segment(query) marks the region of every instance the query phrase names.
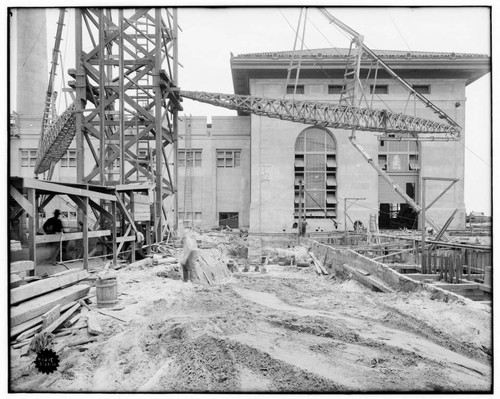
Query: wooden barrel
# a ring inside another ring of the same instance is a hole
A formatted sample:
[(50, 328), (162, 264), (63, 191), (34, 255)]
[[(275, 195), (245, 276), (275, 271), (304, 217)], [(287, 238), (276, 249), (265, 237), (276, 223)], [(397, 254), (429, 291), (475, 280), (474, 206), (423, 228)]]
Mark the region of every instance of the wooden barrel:
[(118, 303), (117, 292), (117, 278), (110, 278), (104, 279), (98, 278), (96, 281), (96, 289), (97, 307), (100, 308), (114, 307)]

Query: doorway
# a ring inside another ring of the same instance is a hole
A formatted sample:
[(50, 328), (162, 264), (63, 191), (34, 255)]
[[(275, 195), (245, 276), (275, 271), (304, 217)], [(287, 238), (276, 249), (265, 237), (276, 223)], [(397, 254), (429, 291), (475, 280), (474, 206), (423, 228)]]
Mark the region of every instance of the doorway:
[(235, 229), (239, 228), (239, 213), (235, 212), (220, 212), (219, 215), (219, 226), (226, 226), (230, 228)]

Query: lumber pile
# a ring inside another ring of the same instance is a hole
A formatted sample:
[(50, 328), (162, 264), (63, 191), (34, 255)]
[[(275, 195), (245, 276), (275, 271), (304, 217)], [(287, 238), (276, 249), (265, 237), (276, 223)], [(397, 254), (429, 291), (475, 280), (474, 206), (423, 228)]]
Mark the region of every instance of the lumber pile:
[(325, 267), (317, 258), (313, 252), (309, 252), (309, 254), (313, 260), (316, 270), (317, 274), (322, 275), (328, 275), (329, 273)]
[(41, 332), (51, 333), (74, 315), (81, 305), (78, 301), (89, 297), (90, 286), (83, 281), (89, 277), (88, 271), (76, 269), (59, 273), (48, 278), (13, 288), (10, 291), (10, 339), (16, 339), (17, 344)]

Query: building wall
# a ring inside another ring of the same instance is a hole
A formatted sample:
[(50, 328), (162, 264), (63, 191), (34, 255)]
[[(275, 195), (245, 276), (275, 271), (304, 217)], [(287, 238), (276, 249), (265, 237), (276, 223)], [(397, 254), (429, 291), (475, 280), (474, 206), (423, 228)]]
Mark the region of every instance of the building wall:
[[(294, 221), (294, 158), (296, 137), (310, 125), (282, 121), (264, 117), (252, 116), (252, 197), (250, 223), (251, 232), (291, 232)], [(368, 223), (370, 214), (376, 214), (378, 210), (377, 197), (377, 174), (359, 155), (348, 139), (349, 132), (340, 130), (330, 130), (337, 142), (337, 215), (338, 229), (344, 229), (344, 198), (366, 198), (349, 208), (349, 216), (353, 221), (360, 220), (364, 223)], [(284, 82), (273, 80), (251, 80), (251, 95), (268, 97), (284, 97)], [(318, 230), (330, 231), (336, 228), (330, 219), (309, 219), (307, 230), (312, 231)], [(371, 134), (360, 133), (358, 137), (361, 144), (371, 153), (377, 153), (377, 139)], [(328, 97), (316, 95), (317, 101), (327, 101)], [(314, 87), (316, 93), (321, 90)]]
[[(293, 219), (294, 147), (297, 136), (307, 125), (266, 118), (252, 115), (251, 120), (252, 153), (250, 229), (256, 232), (273, 232), (292, 231)], [(348, 229), (352, 228), (352, 221), (359, 220), (366, 226), (369, 222), (370, 214), (377, 214), (379, 210), (379, 179), (376, 172), (364, 159), (350, 143), (348, 139), (350, 132), (342, 130), (331, 130), (337, 142), (337, 200), (337, 221), (341, 230), (347, 224)], [(419, 182), (421, 176), (453, 177), (461, 179), (453, 189), (431, 208), (430, 215), (442, 226), (455, 208), (460, 208), (450, 228), (463, 228), (465, 220), (464, 187), (464, 158), (463, 133), (461, 142), (427, 142), (420, 144), (420, 173), (390, 173), (401, 181)], [(430, 84), (432, 93), (426, 96), (461, 125), (465, 125), (465, 81), (456, 79), (434, 81), (421, 79), (408, 82), (412, 84)], [(373, 108), (386, 109), (411, 115), (415, 110), (418, 117), (434, 119), (432, 113), (420, 105), (408, 100), (408, 93), (392, 80), (379, 80), (378, 84), (387, 85), (389, 94), (376, 96), (372, 99), (369, 95), (366, 100), (373, 103)], [(304, 85), (304, 95), (295, 95), (296, 100), (307, 99), (324, 102), (338, 102), (340, 95), (328, 95), (328, 84), (342, 84), (341, 80), (299, 80), (299, 85)], [(274, 79), (250, 79), (251, 95), (267, 97), (283, 98), (286, 81)], [(358, 141), (377, 163), (379, 143), (374, 133), (358, 131), (357, 135)], [(308, 231), (320, 230), (329, 231), (335, 229), (332, 221), (325, 219), (309, 219)], [(427, 204), (439, 194), (439, 189), (446, 187), (443, 183), (432, 183), (427, 186)], [(345, 198), (365, 198), (350, 206), (351, 201), (347, 200), (348, 219), (345, 214)], [(416, 201), (420, 203), (420, 186), (416, 186)], [(399, 202), (404, 203), (402, 197)]]
[[(249, 224), (250, 182), (250, 117), (213, 117), (211, 126), (207, 127), (207, 117), (196, 116), (191, 118), (191, 124), (192, 150), (202, 150), (202, 167), (193, 167), (193, 212), (202, 212), (202, 220), (194, 223), (208, 227), (219, 225), (219, 212), (237, 212), (239, 216), (239, 227), (248, 228)], [(239, 167), (229, 168), (217, 167), (217, 150), (241, 150), (241, 162)], [(184, 195), (185, 167), (179, 167), (179, 177), (178, 192), (179, 210), (184, 212)], [(179, 127), (179, 149), (185, 148), (186, 116), (180, 118)]]

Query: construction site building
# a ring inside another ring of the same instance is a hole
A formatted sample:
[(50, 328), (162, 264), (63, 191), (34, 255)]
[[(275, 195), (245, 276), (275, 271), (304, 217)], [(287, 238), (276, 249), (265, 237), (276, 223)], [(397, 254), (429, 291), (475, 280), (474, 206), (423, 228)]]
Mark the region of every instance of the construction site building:
[[(349, 131), (335, 130), (240, 113), (238, 117), (214, 118), (211, 127), (204, 118), (192, 117), (192, 148), (200, 152), (203, 168), (194, 168), (195, 203), (192, 218), (204, 225), (227, 224), (226, 218), (231, 217), (231, 227), (249, 228), (251, 232), (269, 233), (292, 232), (299, 215), (298, 200), (300, 178), (305, 180), (305, 216), (309, 231), (351, 230), (355, 221), (360, 220), (366, 227), (371, 215), (377, 214), (380, 228), (419, 228), (418, 218), (400, 217), (411, 213), (404, 201), (357, 152), (349, 142)], [(466, 208), (464, 200), (465, 134), (463, 129), (460, 141), (438, 142), (396, 141), (378, 140), (375, 134), (368, 132), (357, 132), (358, 140), (379, 165), (420, 205), (421, 176), (455, 178), (460, 179), (428, 213), (439, 224), (444, 224), (454, 210), (458, 211), (450, 227), (460, 229), (465, 227)], [(334, 48), (303, 52), (297, 88), (294, 79), (286, 80), (292, 52), (257, 53), (237, 55), (230, 59), (235, 94), (337, 103), (340, 99), (348, 49)], [(461, 126), (465, 127), (466, 87), (490, 71), (490, 57), (478, 54), (391, 51), (377, 50), (377, 55), (417, 90), (435, 103)], [(408, 96), (407, 92), (383, 71), (367, 61), (362, 66), (360, 78), (370, 75), (371, 81), (365, 85), (365, 101), (375, 109), (380, 109), (432, 119), (432, 112)], [(427, 186), (427, 198), (437, 197), (444, 187), (442, 182), (433, 182)], [(186, 179), (180, 163), (179, 178), (181, 185)], [(179, 204), (183, 204), (183, 187), (179, 191)], [(184, 134), (186, 125), (180, 122), (180, 135)], [(376, 84), (370, 84), (377, 73)], [(178, 148), (184, 145), (181, 137)], [(345, 215), (346, 203), (349, 217)]]
[[(226, 225), (233, 228), (248, 228), (251, 232), (264, 233), (296, 232), (293, 227), (299, 216), (299, 182), (303, 180), (305, 192), (305, 208), (302, 215), (307, 219), (308, 231), (352, 230), (354, 221), (361, 221), (366, 227), (371, 215), (378, 215), (379, 228), (420, 227), (417, 218), (399, 216), (411, 214), (407, 204), (393, 189), (357, 152), (348, 139), (350, 132), (323, 128), (253, 115), (245, 115), (241, 113), (237, 116), (213, 117), (210, 125), (205, 117), (180, 115), (179, 123), (178, 202), (179, 220), (202, 226)], [(11, 87), (10, 176), (32, 177), (37, 151), (47, 72), (38, 65), (47, 65), (47, 48), (44, 10), (19, 10), (10, 27), (17, 40), (11, 59), (11, 70), (19, 71)], [(421, 203), (421, 176), (456, 178), (460, 179), (429, 212), (431, 217), (442, 226), (454, 210), (459, 209), (449, 228), (464, 229), (466, 212), (464, 200), (465, 136), (467, 131), (462, 131), (461, 140), (444, 142), (389, 141), (377, 140), (377, 134), (369, 132), (357, 132), (358, 140), (373, 158), (416, 202)], [(301, 54), (301, 66), (296, 88), (295, 79), (285, 80), (293, 52), (256, 53), (233, 56), (230, 61), (235, 94), (337, 103), (341, 94), (348, 49), (334, 48), (307, 51)], [(452, 117), (460, 126), (465, 127), (466, 87), (490, 71), (490, 59), (487, 55), (378, 50), (377, 55), (391, 66), (393, 70)], [(369, 75), (372, 80), (365, 85), (365, 97), (361, 105), (432, 119), (432, 112), (416, 101), (383, 70), (367, 60), (361, 67), (361, 80)], [(76, 182), (76, 144), (73, 143), (55, 168), (52, 181)], [(76, 225), (76, 210), (61, 199), (54, 199), (40, 218), (41, 223), (56, 208), (61, 209), (63, 223), (68, 226)], [(443, 189), (443, 183), (433, 182), (427, 186), (427, 198), (435, 198)], [(192, 141), (186, 149), (187, 123)], [(186, 176), (187, 166), (192, 168)]]

